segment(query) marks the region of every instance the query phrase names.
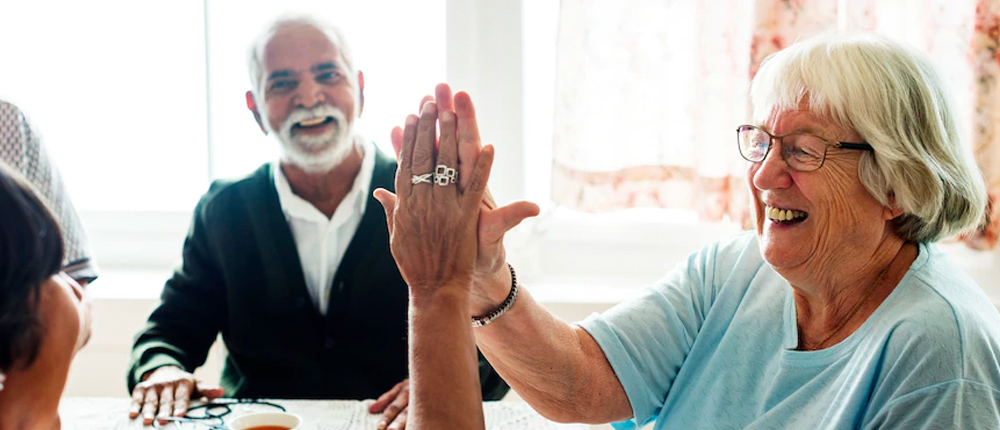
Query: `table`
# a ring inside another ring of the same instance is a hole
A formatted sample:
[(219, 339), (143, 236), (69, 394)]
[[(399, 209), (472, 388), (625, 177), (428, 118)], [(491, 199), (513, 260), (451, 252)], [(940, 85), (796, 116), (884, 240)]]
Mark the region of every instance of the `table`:
[[(302, 416), (304, 423), (301, 430), (375, 430), (379, 415), (369, 415), (366, 409), (374, 401), (301, 400), (271, 400), (287, 408), (288, 412)], [(68, 397), (61, 400), (60, 414), (64, 430), (109, 430), (144, 429), (140, 420), (129, 420), (126, 414), (131, 401), (125, 398)], [(484, 402), (484, 413), (487, 430), (587, 430), (589, 426), (560, 424), (546, 420), (525, 403), (517, 401)], [(267, 406), (255, 405), (235, 405), (227, 420), (244, 413), (276, 410)], [(184, 428), (206, 429), (202, 427), (188, 426)], [(177, 429), (176, 425), (162, 428)]]

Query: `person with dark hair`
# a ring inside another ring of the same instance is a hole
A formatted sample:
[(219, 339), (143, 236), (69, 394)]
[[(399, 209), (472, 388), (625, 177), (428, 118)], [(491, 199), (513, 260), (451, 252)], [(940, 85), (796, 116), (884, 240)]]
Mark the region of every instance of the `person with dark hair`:
[(35, 193), (31, 186), (7, 165), (0, 163), (0, 429), (59, 429), (58, 403), (67, 379), (70, 364), (75, 354), (90, 338), (90, 309), (79, 284), (63, 271), (64, 245), (59, 225), (45, 204)]
[(0, 162), (4, 162), (14, 171), (18, 172), (50, 207), (55, 219), (62, 228), (64, 245), (62, 270), (84, 286), (98, 277), (98, 267), (89, 249), (87, 236), (77, 213), (64, 186), (58, 170), (52, 162), (43, 145), (39, 135), (21, 110), (13, 104), (0, 100)]

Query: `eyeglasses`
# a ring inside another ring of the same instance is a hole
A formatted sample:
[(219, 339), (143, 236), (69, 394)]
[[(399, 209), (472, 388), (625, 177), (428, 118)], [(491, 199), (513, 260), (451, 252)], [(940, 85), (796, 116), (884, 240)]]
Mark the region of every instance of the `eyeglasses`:
[[(283, 412), (287, 411), (284, 407), (278, 404), (256, 399), (235, 399), (233, 400), (216, 400), (200, 405), (190, 407), (185, 417), (176, 417), (156, 418), (153, 422), (153, 428), (163, 428), (171, 430), (201, 429), (214, 430), (227, 430), (231, 429), (225, 424), (224, 418), (233, 412), (231, 407), (235, 405), (256, 405), (276, 408)], [(167, 424), (159, 424), (162, 419)]]
[(847, 149), (874, 151), (873, 147), (866, 143), (856, 143), (829, 141), (814, 135), (806, 133), (795, 133), (778, 136), (773, 135), (755, 126), (749, 125), (742, 125), (737, 128), (738, 145), (741, 156), (748, 161), (755, 163), (763, 161), (770, 151), (773, 141), (777, 140), (781, 143), (782, 157), (791, 168), (800, 171), (813, 171), (819, 169), (824, 163), (827, 151), (831, 147)]

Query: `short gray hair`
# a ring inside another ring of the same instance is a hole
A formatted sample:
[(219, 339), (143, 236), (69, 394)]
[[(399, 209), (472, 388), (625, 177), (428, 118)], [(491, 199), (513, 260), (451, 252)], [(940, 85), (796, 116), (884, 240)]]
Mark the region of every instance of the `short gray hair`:
[(275, 33), (283, 27), (299, 25), (312, 27), (324, 33), (333, 44), (338, 47), (342, 59), (347, 69), (347, 78), (356, 89), (357, 85), (352, 53), (343, 32), (337, 27), (309, 15), (289, 14), (280, 17), (267, 26), (265, 30), (258, 35), (251, 44), (248, 51), (247, 62), (248, 70), (251, 83), (251, 90), (255, 98), (259, 97), (264, 78), (263, 53), (265, 47)]
[(811, 112), (824, 115), (840, 125), (854, 130), (875, 149), (863, 154), (858, 170), (859, 178), (870, 194), (882, 204), (888, 206), (894, 204), (904, 211), (894, 222), (895, 232), (905, 240), (922, 243), (935, 241), (975, 227), (982, 219), (987, 201), (984, 181), (959, 131), (954, 104), (939, 75), (926, 56), (914, 49), (882, 37), (864, 36), (823, 36), (797, 43), (766, 58), (752, 83), (751, 92), (754, 120), (762, 123), (776, 109), (795, 108), (806, 99)]

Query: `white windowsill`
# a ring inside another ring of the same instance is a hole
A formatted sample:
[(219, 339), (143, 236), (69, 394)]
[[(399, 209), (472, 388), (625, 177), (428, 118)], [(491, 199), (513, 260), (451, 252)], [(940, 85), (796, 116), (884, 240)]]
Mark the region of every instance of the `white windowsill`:
[[(523, 286), (530, 290), (535, 299), (542, 303), (591, 304), (614, 304), (637, 296), (650, 284), (638, 282), (617, 283), (619, 284), (549, 280), (539, 281), (524, 280)], [(101, 277), (86, 289), (94, 300), (158, 300), (163, 286), (171, 275), (171, 270), (102, 268)]]

